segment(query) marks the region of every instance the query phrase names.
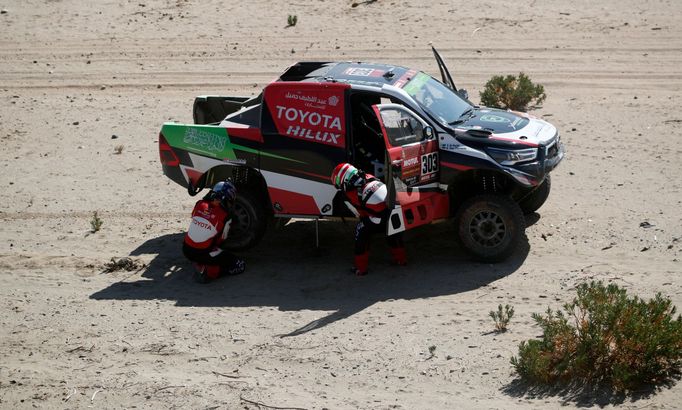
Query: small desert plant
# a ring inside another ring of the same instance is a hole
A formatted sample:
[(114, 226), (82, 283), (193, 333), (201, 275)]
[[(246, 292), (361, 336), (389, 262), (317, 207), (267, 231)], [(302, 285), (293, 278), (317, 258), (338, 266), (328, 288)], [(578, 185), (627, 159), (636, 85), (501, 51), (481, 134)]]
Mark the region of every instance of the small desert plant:
[(481, 102), (484, 106), (524, 111), (528, 108), (530, 104), (537, 105), (541, 104), (545, 99), (544, 86), (537, 84), (533, 84), (527, 75), (520, 73), (518, 77), (512, 75), (502, 76), (493, 76), (485, 85), (484, 90), (480, 92)]
[(552, 384), (557, 382), (582, 386), (598, 385), (609, 386), (616, 391), (627, 391), (645, 384), (656, 384), (664, 381), (678, 373), (682, 364), (682, 317), (676, 314), (670, 300), (658, 294), (648, 301), (626, 295), (626, 291), (613, 284), (606, 286), (601, 282), (592, 282), (577, 287), (577, 295), (572, 302), (564, 305), (564, 312), (548, 309), (545, 315), (534, 314), (533, 318), (543, 331), (542, 339), (523, 341), (519, 347), (519, 358), (512, 357), (511, 362), (521, 377), (530, 382)]
[(507, 326), (510, 320), (514, 314), (514, 308), (507, 304), (504, 307), (500, 304), (497, 311), (490, 311), (489, 316), (493, 319), (495, 324), (495, 328), (497, 332), (504, 332), (507, 330)]
[(100, 230), (103, 223), (103, 222), (98, 216), (98, 212), (94, 210), (93, 216), (90, 222), (91, 226), (91, 232), (94, 233)]
[(117, 145), (114, 149), (114, 154), (121, 154), (124, 148), (124, 146), (122, 145)]
[(287, 21), (287, 25), (288, 27), (292, 27), (296, 25), (297, 23), (297, 15), (288, 15)]

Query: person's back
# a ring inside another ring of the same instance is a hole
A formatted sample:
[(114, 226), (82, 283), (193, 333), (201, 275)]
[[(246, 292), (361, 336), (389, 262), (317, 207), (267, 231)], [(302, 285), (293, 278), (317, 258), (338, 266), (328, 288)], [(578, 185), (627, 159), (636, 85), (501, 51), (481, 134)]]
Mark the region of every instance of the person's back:
[(346, 190), (345, 194), (349, 201), (357, 210), (361, 218), (365, 217), (374, 218), (380, 218), (384, 217), (387, 211), (386, 196), (387, 198), (387, 189), (385, 184), (370, 174), (365, 174), (360, 187), (351, 187)]
[[(378, 233), (385, 234), (387, 229), (388, 211), (386, 200), (388, 194), (386, 185), (371, 175), (364, 173), (348, 163), (341, 163), (332, 171), (331, 180), (335, 187), (341, 191), (347, 200), (346, 204), (359, 216), (360, 220), (356, 226), (355, 237), (354, 263), (351, 270), (355, 275), (362, 276), (367, 274), (369, 255), (369, 248), (371, 236)], [(405, 265), (407, 261), (406, 254), (402, 239), (402, 232), (386, 237), (392, 257), (393, 263), (397, 265)]]
[(229, 218), (229, 213), (219, 205), (215, 207), (211, 201), (203, 199), (196, 202), (192, 213), (192, 217), (190, 225), (184, 239), (185, 244), (194, 249), (206, 249), (213, 245), (218, 246), (222, 238), (217, 235), (223, 231), (226, 222)]
[(219, 182), (202, 200), (196, 203), (192, 213), (191, 222), (183, 242), (183, 253), (190, 261), (194, 262), (196, 270), (195, 279), (201, 283), (205, 283), (222, 275), (235, 275), (245, 271), (245, 262), (220, 247), (228, 236), (231, 222), (230, 211), (236, 197), (236, 189), (230, 181)]

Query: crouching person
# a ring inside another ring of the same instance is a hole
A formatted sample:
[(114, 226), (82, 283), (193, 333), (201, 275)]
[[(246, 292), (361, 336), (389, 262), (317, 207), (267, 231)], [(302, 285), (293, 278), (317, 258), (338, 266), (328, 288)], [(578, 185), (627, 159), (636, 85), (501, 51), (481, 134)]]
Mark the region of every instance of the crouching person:
[(194, 279), (200, 283), (206, 283), (221, 276), (241, 274), (245, 271), (245, 261), (223, 249), (219, 246), (227, 239), (230, 227), (232, 208), (237, 194), (236, 189), (232, 182), (228, 180), (217, 183), (204, 198), (198, 201), (193, 209), (191, 222), (183, 242), (183, 253), (189, 260), (193, 262), (196, 269)]

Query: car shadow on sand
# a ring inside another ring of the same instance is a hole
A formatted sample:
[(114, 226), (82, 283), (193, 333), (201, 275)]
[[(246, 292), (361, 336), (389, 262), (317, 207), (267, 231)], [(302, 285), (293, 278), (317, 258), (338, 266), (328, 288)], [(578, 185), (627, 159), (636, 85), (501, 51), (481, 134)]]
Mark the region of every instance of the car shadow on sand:
[(453, 239), (454, 230), (450, 222), (428, 225), (407, 233), (405, 239), (409, 262), (407, 267), (390, 266), (387, 245), (381, 236), (373, 237), (369, 274), (363, 278), (349, 274), (352, 260), (354, 221), (319, 221), (319, 249), (315, 245), (315, 223), (311, 221), (292, 221), (285, 225), (269, 231), (257, 247), (237, 254), (247, 260), (247, 271), (241, 275), (219, 279), (206, 285), (195, 284), (192, 279), (193, 266), (183, 257), (181, 250), (183, 233), (170, 234), (149, 240), (130, 252), (131, 256), (150, 254), (156, 255), (137, 280), (122, 279), (91, 295), (95, 300), (174, 300), (177, 306), (232, 307), (259, 306), (273, 306), (283, 311), (316, 310), (332, 312), (328, 315), (281, 336), (295, 336), (348, 317), (378, 302), (394, 299), (415, 299), (457, 294), (482, 287), (518, 270), (526, 258), (529, 250), (527, 239), (522, 242), (514, 255), (505, 262), (494, 264), (475, 263), (469, 260)]

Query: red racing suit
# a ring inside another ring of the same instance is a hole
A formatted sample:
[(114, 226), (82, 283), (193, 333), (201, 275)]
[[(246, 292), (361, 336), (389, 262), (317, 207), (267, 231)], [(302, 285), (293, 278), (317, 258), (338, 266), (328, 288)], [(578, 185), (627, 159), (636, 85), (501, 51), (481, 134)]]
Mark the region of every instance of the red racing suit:
[[(388, 192), (386, 185), (370, 174), (366, 174), (360, 187), (352, 187), (343, 192), (347, 200), (346, 205), (358, 214), (360, 220), (356, 226), (355, 239), (354, 266), (356, 274), (363, 275), (367, 273), (371, 235), (378, 233), (385, 233), (389, 212), (386, 201)], [(405, 250), (401, 233), (386, 237), (394, 264), (403, 265), (407, 263)]]
[[(219, 246), (227, 238), (231, 221), (228, 211), (215, 202), (202, 199), (196, 203), (192, 213), (192, 219), (188, 230), (184, 238), (183, 253), (190, 260), (198, 264), (205, 265), (207, 276), (213, 280), (222, 274), (234, 274), (243, 272), (244, 262)], [(236, 272), (237, 268), (241, 268), (241, 272)]]

